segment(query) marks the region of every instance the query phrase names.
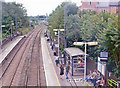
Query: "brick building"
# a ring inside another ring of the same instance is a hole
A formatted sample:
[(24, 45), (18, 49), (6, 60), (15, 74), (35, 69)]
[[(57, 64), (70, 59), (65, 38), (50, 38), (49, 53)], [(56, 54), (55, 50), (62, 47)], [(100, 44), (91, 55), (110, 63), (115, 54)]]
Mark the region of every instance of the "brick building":
[(92, 11), (94, 11), (98, 14), (103, 12), (107, 12), (113, 14), (114, 13), (118, 13), (119, 11), (119, 7), (120, 5), (118, 4), (119, 0), (113, 0), (115, 1), (109, 0), (111, 1), (107, 0), (82, 0), (82, 4), (79, 8), (80, 11), (84, 10), (82, 9), (89, 11), (87, 12)]
[(110, 12), (111, 14), (120, 13), (120, 2), (110, 2), (109, 6), (110, 8)]

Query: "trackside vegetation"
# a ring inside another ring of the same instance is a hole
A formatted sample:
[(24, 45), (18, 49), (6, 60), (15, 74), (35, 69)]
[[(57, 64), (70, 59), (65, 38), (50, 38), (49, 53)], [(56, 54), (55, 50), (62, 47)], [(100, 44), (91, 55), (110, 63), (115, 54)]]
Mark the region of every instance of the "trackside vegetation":
[[(95, 14), (97, 13), (93, 11), (89, 12), (84, 10), (83, 11), (79, 11), (78, 8), (75, 3), (69, 2), (64, 2), (56, 8), (49, 16), (49, 26), (50, 24), (49, 30), (52, 37), (54, 39), (56, 38), (53, 29), (64, 29), (64, 8), (66, 5), (71, 8), (67, 8), (67, 14), (68, 12), (67, 19), (67, 46), (69, 47), (73, 45), (73, 42), (81, 42), (88, 41), (86, 42), (97, 41), (99, 44), (96, 46), (88, 46), (87, 52), (89, 55), (92, 60), (97, 61), (97, 59), (100, 55), (100, 52), (105, 51), (109, 53), (109, 58), (107, 63), (107, 67), (108, 71), (114, 73), (112, 74), (119, 78), (120, 78), (120, 26), (119, 28), (120, 24), (119, 19), (120, 18), (118, 14), (114, 14), (106, 13), (104, 12), (100, 14)], [(64, 33), (61, 33), (61, 37), (60, 38), (61, 42), (60, 46), (61, 51), (63, 50), (64, 46)], [(75, 9), (75, 11), (73, 14), (71, 9)], [(83, 45), (82, 47), (78, 47), (82, 49)]]

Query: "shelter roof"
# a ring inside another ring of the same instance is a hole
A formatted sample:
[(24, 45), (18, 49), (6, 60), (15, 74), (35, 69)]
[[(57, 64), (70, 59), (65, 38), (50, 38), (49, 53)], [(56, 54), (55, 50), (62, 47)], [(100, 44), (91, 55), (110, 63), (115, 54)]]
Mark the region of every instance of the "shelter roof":
[(72, 57), (76, 56), (85, 55), (85, 53), (81, 50), (79, 48), (71, 47), (69, 48), (65, 48), (64, 51)]

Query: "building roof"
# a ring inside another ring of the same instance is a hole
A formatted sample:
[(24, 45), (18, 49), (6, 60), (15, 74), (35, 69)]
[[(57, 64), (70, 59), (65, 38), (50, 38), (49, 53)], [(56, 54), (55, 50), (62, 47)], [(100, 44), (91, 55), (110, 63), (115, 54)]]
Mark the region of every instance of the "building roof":
[(98, 8), (108, 8), (109, 6), (109, 2), (98, 2), (100, 3), (95, 6)]
[(83, 2), (91, 2), (89, 1), (94, 2), (98, 2), (100, 0), (80, 0)]
[(109, 8), (109, 6), (116, 6), (120, 5), (120, 0), (82, 0), (82, 2), (91, 2), (89, 1), (94, 2), (100, 2), (95, 6), (98, 8)]
[(81, 55), (85, 55), (85, 53), (81, 50), (79, 48), (71, 47), (69, 48), (65, 48), (64, 51), (72, 57)]
[(110, 2), (110, 6), (115, 6), (119, 4), (119, 2)]

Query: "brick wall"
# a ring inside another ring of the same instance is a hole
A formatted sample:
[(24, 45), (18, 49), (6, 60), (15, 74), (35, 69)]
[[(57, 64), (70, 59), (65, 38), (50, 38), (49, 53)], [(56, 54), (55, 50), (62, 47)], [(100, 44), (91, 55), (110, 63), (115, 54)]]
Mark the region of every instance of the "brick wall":
[(82, 7), (81, 5), (79, 9), (80, 11), (84, 9), (85, 10), (91, 9), (92, 11), (96, 11), (96, 4), (97, 6), (98, 2), (92, 2), (90, 6), (88, 3), (90, 2), (82, 2)]
[(117, 7), (110, 7), (110, 12), (111, 14), (115, 14), (117, 10)]
[(94, 11), (98, 14), (104, 11), (105, 9), (105, 11), (110, 13), (110, 8), (105, 7), (107, 8), (104, 7), (99, 8), (101, 7), (98, 8), (96, 6), (100, 3), (98, 2), (93, 2), (92, 1), (90, 6), (89, 4), (90, 2), (82, 2), (82, 4), (79, 8), (80, 11), (84, 10), (82, 9), (86, 10), (90, 10)]
[(96, 12), (97, 14), (102, 13), (105, 9), (105, 13), (106, 12), (110, 13), (110, 9), (108, 8), (96, 8)]

